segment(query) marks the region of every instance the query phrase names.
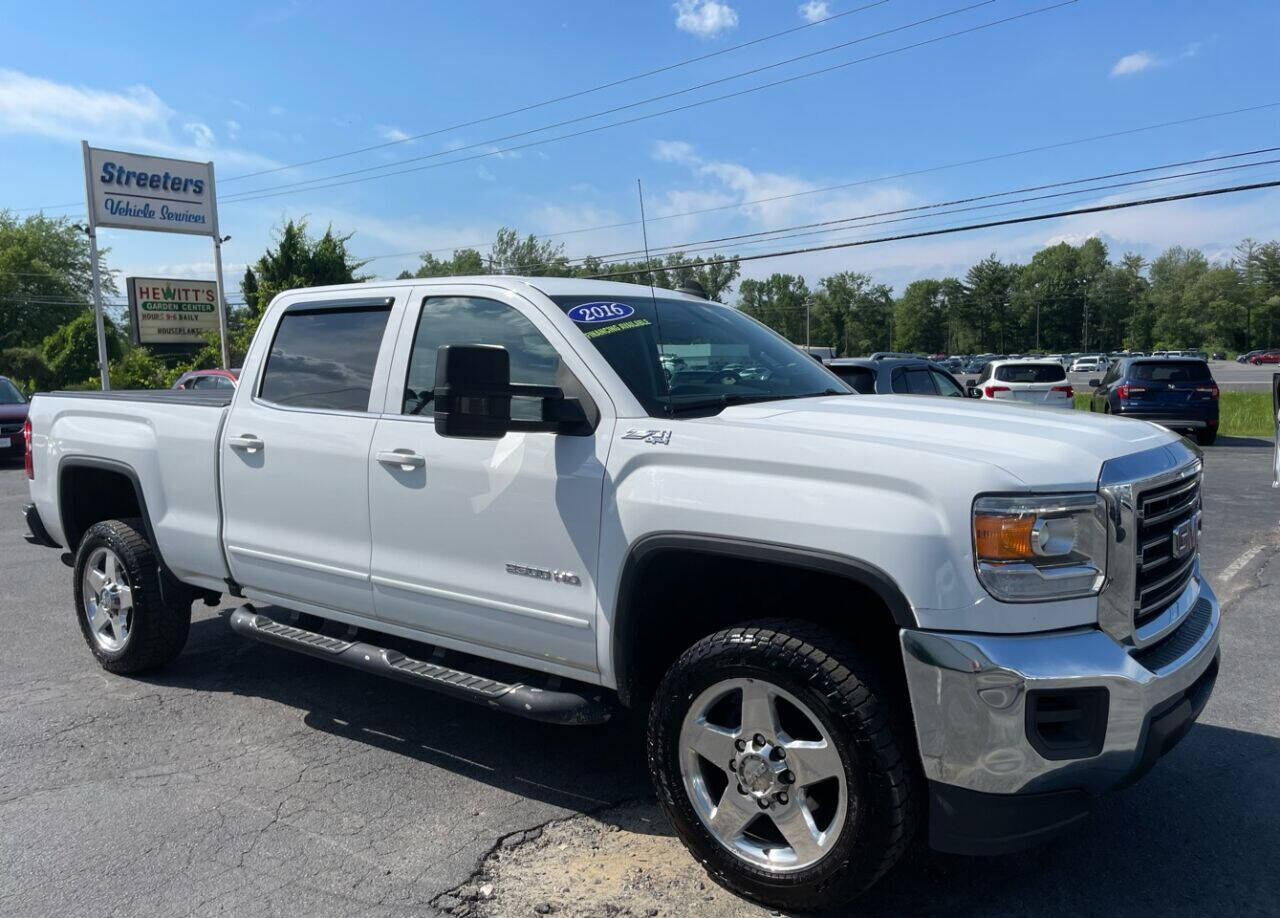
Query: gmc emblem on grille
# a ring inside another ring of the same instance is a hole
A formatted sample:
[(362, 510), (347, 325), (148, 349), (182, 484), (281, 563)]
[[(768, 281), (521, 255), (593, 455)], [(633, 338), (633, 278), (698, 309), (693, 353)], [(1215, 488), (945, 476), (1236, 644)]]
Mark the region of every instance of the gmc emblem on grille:
[(1195, 548), (1195, 519), (1188, 519), (1172, 529), (1171, 540), (1172, 555), (1174, 559), (1180, 560), (1188, 556)]

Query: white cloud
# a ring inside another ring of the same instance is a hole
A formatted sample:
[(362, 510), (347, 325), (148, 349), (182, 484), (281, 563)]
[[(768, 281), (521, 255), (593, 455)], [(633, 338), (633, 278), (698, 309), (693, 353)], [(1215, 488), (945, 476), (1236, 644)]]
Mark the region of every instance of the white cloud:
[(242, 128), (242, 125), (234, 119), (228, 119), (225, 123), (228, 138), (234, 140), (237, 138)]
[(673, 5), (676, 15), (676, 28), (702, 38), (713, 37), (738, 25), (738, 14), (730, 5), (719, 0), (678, 0)]
[(1157, 65), (1157, 58), (1148, 51), (1139, 51), (1122, 57), (1112, 66), (1111, 76), (1121, 76), (1139, 73)]
[(183, 131), (190, 135), (194, 144), (199, 148), (207, 150), (213, 147), (216, 139), (213, 131), (208, 125), (198, 122), (188, 122), (183, 125)]
[(492, 183), (496, 181), (496, 176), (488, 169), (482, 165), (478, 165), (475, 170), (477, 177), (483, 181)]
[(806, 22), (813, 23), (826, 18), (830, 17), (829, 4), (823, 0), (809, 0), (798, 8), (798, 12)]
[(200, 121), (176, 122), (177, 115), (149, 86), (135, 85), (119, 91), (62, 83), (0, 67), (0, 134), (25, 134), (73, 142), (86, 139), (95, 144), (167, 156), (201, 160), (211, 159), (241, 168), (269, 168), (278, 164), (269, 158), (237, 149), (218, 146), (213, 130)]
[(384, 140), (394, 142), (398, 142), (408, 140), (411, 135), (404, 131), (396, 127), (388, 125), (379, 124), (374, 126), (377, 135)]

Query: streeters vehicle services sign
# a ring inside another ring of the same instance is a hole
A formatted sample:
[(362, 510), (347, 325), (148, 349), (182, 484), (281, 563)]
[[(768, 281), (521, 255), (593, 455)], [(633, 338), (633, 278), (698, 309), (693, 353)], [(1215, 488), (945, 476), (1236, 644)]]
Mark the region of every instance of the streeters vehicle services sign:
[(213, 236), (217, 229), (213, 168), (211, 164), (177, 160), (94, 148), (86, 146), (86, 172), (93, 225)]
[(207, 333), (219, 331), (217, 284), (212, 281), (130, 277), (126, 281), (135, 344), (143, 345), (171, 345), (202, 346)]

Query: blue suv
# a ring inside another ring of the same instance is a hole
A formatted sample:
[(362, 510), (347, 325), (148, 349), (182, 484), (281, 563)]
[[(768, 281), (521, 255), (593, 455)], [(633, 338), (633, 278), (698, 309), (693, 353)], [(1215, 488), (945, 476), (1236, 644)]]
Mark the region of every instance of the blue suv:
[(1184, 358), (1129, 358), (1121, 358), (1101, 380), (1094, 379), (1089, 382), (1091, 389), (1090, 410), (1156, 422), (1170, 429), (1192, 431), (1201, 445), (1210, 445), (1216, 440), (1219, 420), (1219, 389), (1205, 360)]

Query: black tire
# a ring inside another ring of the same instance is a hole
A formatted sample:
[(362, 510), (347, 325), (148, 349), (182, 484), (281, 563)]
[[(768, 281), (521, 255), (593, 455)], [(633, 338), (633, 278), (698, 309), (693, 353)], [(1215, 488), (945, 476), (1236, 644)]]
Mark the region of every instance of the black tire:
[[(163, 574), (153, 550), (143, 533), (142, 521), (137, 519), (103, 521), (93, 525), (83, 537), (77, 550), (74, 571), (75, 615), (87, 644), (101, 666), (108, 671), (119, 674), (139, 673), (167, 665), (180, 654), (187, 640), (191, 615), (191, 595), (177, 584), (171, 594), (186, 600), (167, 603), (163, 600), (160, 585)], [(103, 648), (95, 637), (87, 618), (84, 585), (86, 564), (97, 548), (109, 549), (122, 563), (132, 594), (132, 614), (127, 637), (118, 649)]]
[(1217, 438), (1217, 429), (1199, 429), (1196, 433), (1196, 438), (1199, 445), (1206, 446), (1210, 446), (1214, 444)]
[[(899, 698), (849, 641), (830, 631), (802, 620), (770, 619), (730, 628), (702, 639), (686, 651), (664, 677), (650, 708), (648, 732), (649, 764), (659, 801), (686, 846), (719, 884), (740, 895), (783, 910), (808, 910), (833, 907), (850, 901), (870, 887), (897, 862), (910, 845), (921, 818), (922, 777), (916, 760), (906, 699)], [(690, 802), (680, 770), (679, 735), (686, 712), (701, 692), (723, 680), (744, 677), (766, 680), (803, 701), (818, 717), (833, 739), (843, 762), (848, 790), (845, 823), (829, 852), (809, 867), (790, 873), (769, 871), (743, 860), (723, 846), (703, 823)]]

